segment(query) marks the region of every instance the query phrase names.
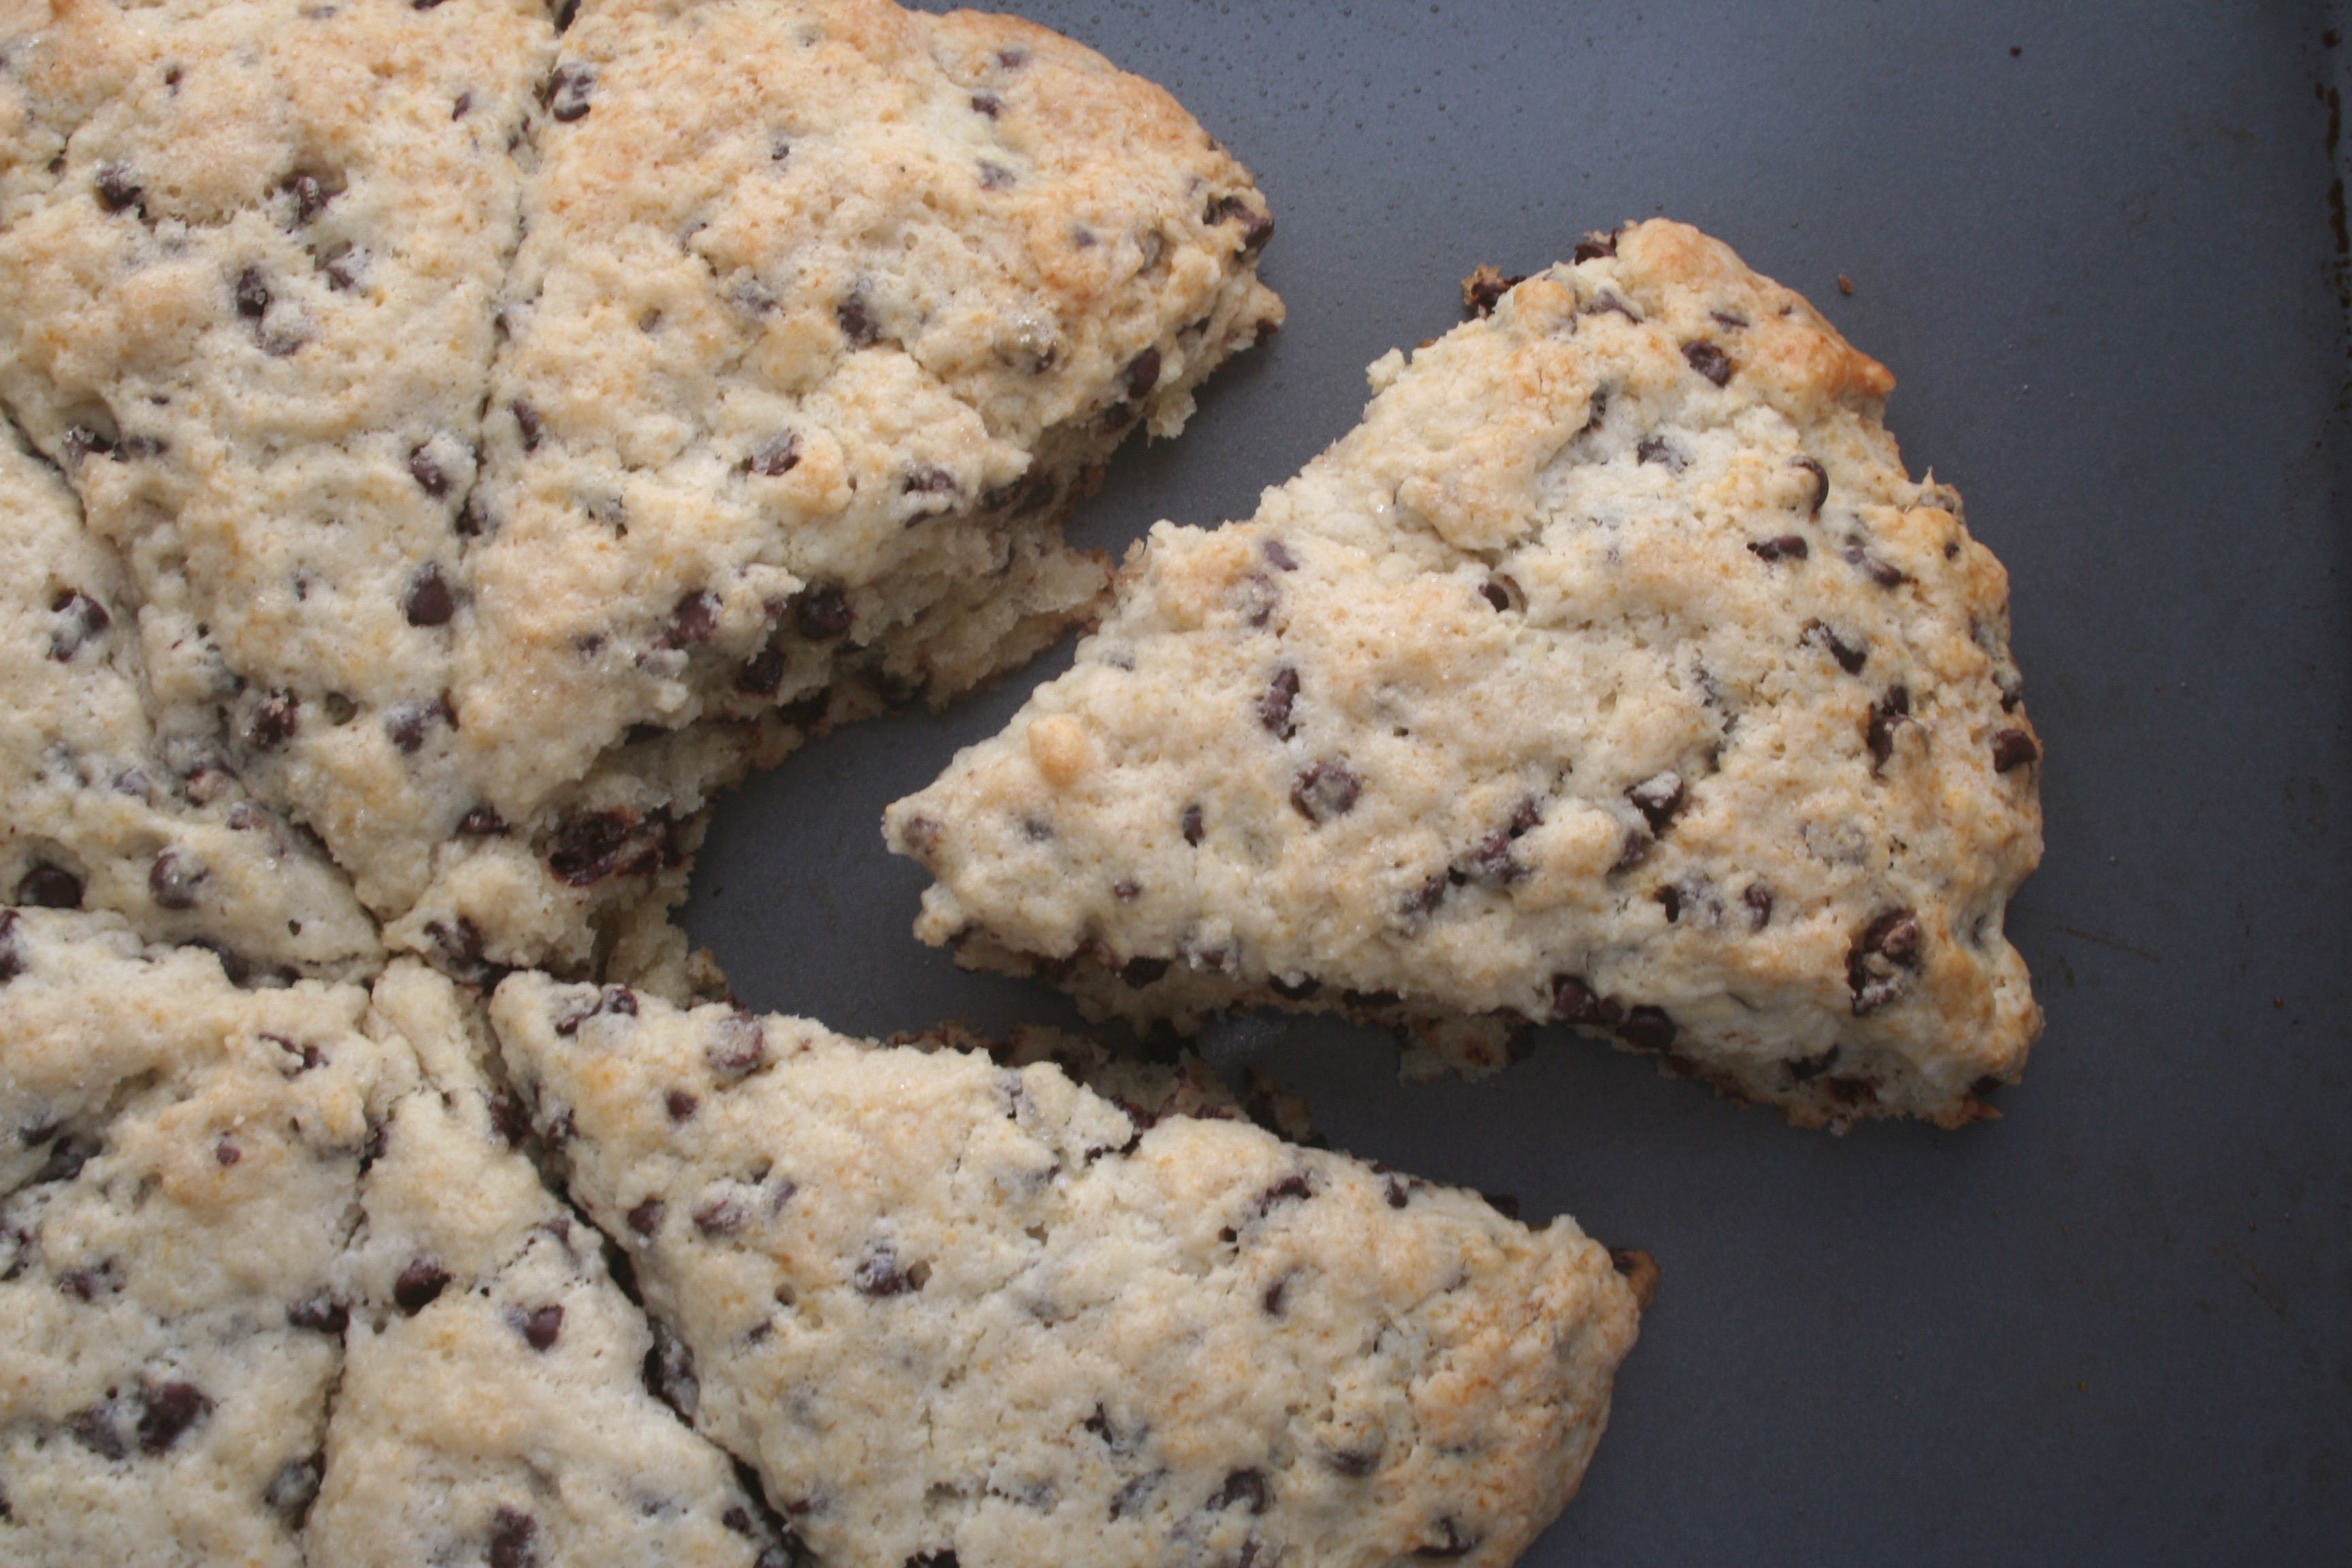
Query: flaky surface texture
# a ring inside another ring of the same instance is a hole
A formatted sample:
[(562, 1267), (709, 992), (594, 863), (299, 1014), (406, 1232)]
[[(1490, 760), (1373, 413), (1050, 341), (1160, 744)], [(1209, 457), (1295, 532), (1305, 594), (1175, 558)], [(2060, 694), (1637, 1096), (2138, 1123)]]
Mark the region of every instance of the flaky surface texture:
[(1170, 1117), (1147, 1130), (1046, 1063), (1009, 1069), (977, 1053), (871, 1047), (799, 1021), (709, 1006), (685, 1013), (648, 998), (524, 974), (502, 984), (490, 1012), (508, 1066), (585, 1211), (629, 1253), (649, 1307), (680, 1334), (698, 1426), (754, 1465), (804, 1544), (828, 1564), (1266, 1563), (1508, 1562), (1569, 1499), (1605, 1421), (1610, 1381), (1636, 1331), (1637, 1299), (1605, 1251), (1564, 1219), (1530, 1232), (1474, 1197), (1292, 1145), (1240, 1121)]
[(1129, 570), (1117, 610), (1009, 726), (886, 816), (889, 844), (933, 872), (918, 932), (973, 963), (1060, 978), (1093, 1013), (1192, 1026), (1207, 1009), (1257, 1002), (1400, 1021), (1474, 1071), (1500, 1064), (1504, 1024), (1554, 1018), (1608, 1032), (1811, 1125), (1899, 1113), (1956, 1124), (1985, 1112), (1978, 1095), (2017, 1075), (2041, 1022), (2021, 959), (2001, 934), (2005, 901), (2039, 858), (2038, 752), (2008, 650), (2006, 574), (1963, 525), (1954, 491), (1909, 479), (1879, 413), (1893, 379), (1800, 300), (1687, 226), (1658, 220), (1628, 228), (1507, 292), (1490, 316), (1377, 365), (1364, 421), (1242, 522), (1209, 531), (1160, 524)]
[(712, 792), (785, 753), (805, 731), (920, 692), (941, 700), (1026, 658), (1098, 601), (1105, 567), (1061, 546), (1060, 519), (1132, 426), (1174, 434), (1201, 377), (1281, 318), (1254, 266), (1272, 223), (1248, 176), (1164, 93), (1058, 37), (1006, 18), (913, 16), (880, 1), (583, 5), (561, 34), (537, 0), (29, 2), (0, 19), (0, 399), (78, 493), (90, 533), (116, 554), (142, 649), (151, 723), (184, 772), (203, 763), (323, 842), (390, 942), (467, 976), (507, 963), (593, 969), (641, 905), (675, 903)]

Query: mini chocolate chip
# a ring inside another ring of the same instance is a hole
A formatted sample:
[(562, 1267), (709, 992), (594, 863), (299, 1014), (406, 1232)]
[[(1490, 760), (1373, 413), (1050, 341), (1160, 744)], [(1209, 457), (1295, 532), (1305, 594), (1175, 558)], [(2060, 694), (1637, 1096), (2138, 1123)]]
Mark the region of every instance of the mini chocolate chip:
[(261, 1496), (265, 1506), (278, 1516), (290, 1530), (300, 1531), (319, 1491), (323, 1473), (323, 1454), (287, 1461), (278, 1468)]
[(1596, 295), (1592, 302), (1584, 308), (1582, 314), (1592, 316), (1612, 312), (1618, 313), (1632, 321), (1640, 322), (1643, 319), (1637, 310), (1627, 301), (1612, 290), (1602, 289)]
[(1399, 900), (1398, 913), (1407, 919), (1429, 914), (1439, 906), (1453, 882), (1447, 872), (1440, 871), (1433, 874), (1421, 884)]
[(721, 606), (718, 595), (706, 589), (696, 589), (681, 596), (674, 608), (665, 637), (668, 646), (679, 647), (695, 647), (709, 643), (717, 632)]
[(429, 725), (437, 720), (454, 722), (454, 714), (444, 699), (430, 703), (408, 702), (397, 704), (387, 711), (384, 721), (385, 733), (402, 754), (413, 754), (423, 747)]
[(306, 1331), (341, 1336), (349, 1323), (349, 1312), (346, 1304), (330, 1291), (321, 1290), (289, 1307), (287, 1310), (287, 1321), (290, 1326)]
[(1342, 761), (1322, 759), (1297, 775), (1289, 796), (1295, 808), (1311, 822), (1318, 824), (1350, 812), (1362, 790), (1362, 779)]
[(746, 1218), (744, 1204), (738, 1198), (730, 1194), (714, 1198), (696, 1209), (691, 1217), (695, 1229), (704, 1237), (713, 1238), (739, 1231)]
[(1009, 188), (1015, 184), (1015, 176), (1010, 169), (991, 161), (984, 160), (979, 163), (977, 171), (978, 184), (982, 189), (992, 191)]
[[(115, 1294), (121, 1288), (116, 1263), (110, 1258), (91, 1267), (70, 1270), (59, 1276), (57, 1284), (60, 1293), (89, 1303), (101, 1296)], [(66, 1148), (70, 1141), (60, 1141), (59, 1148)], [(73, 1173), (79, 1172), (78, 1163)]]
[(1511, 595), (1499, 578), (1490, 576), (1479, 588), (1479, 593), (1497, 614), (1511, 609)]
[(1423, 1560), (1451, 1560), (1466, 1556), (1481, 1543), (1483, 1537), (1477, 1534), (1465, 1534), (1453, 1516), (1445, 1516), (1437, 1521), (1433, 1528), (1437, 1532), (1438, 1540), (1414, 1548), (1413, 1557)]
[(488, 1568), (535, 1568), (538, 1561), (535, 1546), (537, 1521), (531, 1515), (503, 1505), (496, 1510), (490, 1528), (488, 1543)]
[(919, 1291), (928, 1276), (928, 1268), (921, 1264), (906, 1267), (889, 1242), (877, 1243), (857, 1265), (853, 1274), (853, 1283), (861, 1293), (877, 1300)]
[(5, 984), (23, 973), (27, 966), (18, 931), (19, 918), (15, 909), (0, 910), (0, 984)]
[(801, 444), (796, 431), (786, 430), (766, 437), (755, 447), (744, 461), (747, 471), (767, 478), (779, 478), (796, 468), (801, 459)]
[(1315, 1188), (1310, 1176), (1302, 1172), (1296, 1172), (1272, 1184), (1259, 1194), (1255, 1202), (1255, 1214), (1262, 1218), (1276, 1207), (1288, 1203), (1302, 1202), (1315, 1195)]
[(1004, 111), (1005, 106), (1003, 100), (995, 94), (983, 92), (972, 95), (969, 101), (971, 110), (992, 121), (1000, 118)]
[(530, 1348), (539, 1352), (548, 1351), (557, 1342), (564, 1318), (564, 1307), (560, 1304), (549, 1304), (520, 1313), (518, 1327)]
[(1161, 372), (1162, 363), (1160, 350), (1149, 347), (1128, 365), (1123, 377), (1129, 401), (1139, 402), (1156, 389)]
[(877, 342), (882, 335), (879, 327), (873, 318), (867, 300), (862, 293), (853, 291), (836, 306), (836, 322), (853, 348), (863, 348)]
[(1686, 467), (1689, 459), (1673, 442), (1661, 435), (1642, 438), (1636, 445), (1636, 466), (1655, 463), (1664, 466), (1672, 473), (1680, 474)]
[(280, 747), (299, 731), (300, 704), (293, 692), (281, 690), (268, 693), (257, 701), (248, 721), (246, 731), (247, 740), (257, 750), (270, 751)]
[(767, 1061), (763, 1025), (758, 1017), (738, 1012), (719, 1021), (704, 1048), (704, 1058), (714, 1073), (725, 1080), (738, 1079), (758, 1070)]
[(615, 807), (568, 818), (557, 828), (546, 860), (555, 877), (572, 887), (588, 887), (613, 874), (621, 866), (623, 854), (632, 847), (643, 820), (628, 807)]
[(434, 627), (445, 625), (453, 617), (455, 605), (451, 591), (438, 563), (427, 562), (410, 579), (404, 600), (404, 614), (410, 625), (421, 627)]
[(1573, 247), (1572, 262), (1580, 263), (1606, 258), (1613, 258), (1616, 254), (1616, 232), (1593, 231)]
[(166, 848), (154, 858), (148, 877), (149, 889), (156, 904), (164, 910), (184, 910), (194, 907), (199, 885), (207, 878), (209, 869), (193, 857), (176, 848)]
[(848, 634), (855, 622), (855, 615), (839, 585), (819, 583), (803, 588), (789, 600), (789, 609), (799, 635), (814, 641), (831, 641)]
[(1745, 314), (1736, 310), (1710, 310), (1711, 320), (1728, 330), (1740, 330), (1748, 327), (1752, 323)]
[(1750, 884), (1742, 893), (1742, 902), (1749, 911), (1752, 929), (1761, 931), (1770, 922), (1774, 909), (1774, 895), (1767, 885), (1759, 881)]
[(68, 663), (89, 641), (110, 628), (111, 616), (100, 601), (76, 588), (62, 589), (51, 599), (51, 612), (61, 618), (59, 624), (52, 629), (48, 652), (50, 659)]
[(1408, 1205), (1412, 1185), (1410, 1179), (1395, 1174), (1386, 1174), (1383, 1179), (1382, 1193), (1387, 1205), (1393, 1209), (1402, 1209)]
[(1631, 787), (1625, 792), (1626, 797), (1642, 814), (1654, 833), (1662, 834), (1687, 802), (1687, 788), (1681, 775), (1673, 770), (1664, 770)]
[(648, 1197), (627, 1211), (626, 1221), (630, 1229), (641, 1237), (650, 1238), (658, 1231), (666, 1211), (666, 1204), (658, 1197)]
[(1490, 264), (1480, 264), (1462, 283), (1463, 310), (1466, 318), (1482, 319), (1490, 315), (1505, 294), (1525, 279), (1525, 275), (1507, 275)]
[(1283, 541), (1279, 539), (1269, 538), (1262, 544), (1262, 554), (1266, 561), (1279, 571), (1287, 572), (1295, 571), (1297, 566), (1297, 561)]
[(495, 522), (488, 510), (488, 504), (478, 491), (471, 491), (465, 499), (453, 523), (454, 530), (461, 537), (477, 538), (490, 531)]
[(910, 470), (902, 481), (901, 489), (904, 494), (952, 494), (960, 492), (961, 487), (952, 473), (935, 466), (922, 466)]
[(1857, 936), (1849, 952), (1847, 971), (1854, 1016), (1863, 1016), (1899, 998), (1908, 988), (1907, 972), (1916, 972), (1921, 965), (1923, 934), (1914, 911), (1899, 908), (1879, 913)]
[(598, 73), (593, 66), (583, 63), (559, 66), (551, 75), (544, 93), (544, 99), (553, 118), (563, 122), (576, 121), (590, 112)]
[(674, 1124), (691, 1119), (698, 1108), (698, 1098), (692, 1093), (682, 1089), (672, 1089), (665, 1097), (665, 1107), (669, 1119)]
[(1820, 621), (1808, 622), (1801, 636), (1801, 642), (1821, 647), (1829, 652), (1839, 667), (1848, 674), (1859, 674), (1868, 658), (1866, 647), (1847, 642)]
[(1867, 575), (1881, 587), (1892, 589), (1910, 581), (1908, 575), (1897, 567), (1867, 551), (1858, 540), (1850, 540), (1841, 552), (1842, 558)]
[(188, 1429), (205, 1417), (213, 1409), (213, 1402), (195, 1384), (183, 1380), (173, 1380), (142, 1387), (138, 1430), (140, 1447), (146, 1455), (159, 1455), (170, 1449)]
[(35, 907), (68, 910), (80, 908), (84, 891), (83, 880), (69, 871), (45, 861), (36, 861), (19, 880), (15, 892), (15, 900), (18, 904)]
[(541, 443), (545, 429), (542, 417), (532, 403), (526, 399), (517, 397), (510, 405), (510, 410), (516, 421), (520, 440), (526, 452), (535, 451)]
[(1809, 556), (1809, 543), (1803, 537), (1796, 535), (1783, 535), (1765, 540), (1749, 542), (1746, 547), (1765, 563), (1776, 563), (1785, 560), (1803, 560)]
[(110, 163), (100, 167), (95, 175), (95, 193), (101, 206), (109, 213), (119, 213), (140, 203), (144, 189), (128, 165), (119, 163)]
[(1257, 715), (1261, 725), (1280, 739), (1287, 739), (1296, 733), (1297, 727), (1293, 715), (1294, 703), (1299, 690), (1299, 675), (1294, 667), (1286, 665), (1279, 668), (1257, 705)]
[(1872, 709), (1866, 726), (1866, 744), (1873, 760), (1873, 772), (1877, 773), (1891, 758), (1895, 744), (1895, 734), (1899, 726), (1908, 721), (1909, 696), (1906, 687), (1899, 683), (1889, 687)]
[(1641, 1050), (1662, 1053), (1671, 1048), (1678, 1032), (1674, 1021), (1663, 1009), (1654, 1005), (1641, 1005), (1629, 1008), (1615, 1031), (1622, 1040)]
[(1186, 843), (1196, 847), (1202, 842), (1204, 831), (1203, 809), (1197, 804), (1188, 804), (1180, 816), (1180, 827)]
[(2039, 748), (2032, 737), (2021, 730), (2005, 729), (1997, 732), (1992, 739), (1993, 764), (1996, 772), (2004, 773), (2034, 763), (2040, 756)]
[(450, 1274), (430, 1257), (421, 1257), (411, 1261), (396, 1278), (394, 1288), (394, 1300), (405, 1316), (414, 1316), (437, 1299), (450, 1280)]
[(1563, 973), (1552, 977), (1552, 1017), (1557, 1021), (1582, 1026), (1614, 1030), (1624, 1017), (1623, 1009), (1613, 1000), (1596, 994), (1582, 979)]
[(126, 1457), (127, 1449), (113, 1424), (111, 1414), (104, 1405), (95, 1405), (75, 1413), (66, 1423), (68, 1432), (75, 1440), (92, 1452), (108, 1460), (120, 1460)]
[(1725, 386), (1734, 373), (1734, 363), (1720, 348), (1711, 342), (1701, 341), (1684, 345), (1683, 353), (1691, 369), (1719, 387)]
[[(1219, 1489), (1210, 1500), (1207, 1506), (1213, 1510), (1224, 1510), (1237, 1505), (1245, 1507), (1254, 1515), (1265, 1513), (1270, 1501), (1270, 1489), (1267, 1479), (1262, 1471), (1253, 1468), (1230, 1471)], [(1278, 1295), (1282, 1284), (1278, 1282), (1269, 1290), (1269, 1295)]]
[(270, 292), (257, 268), (247, 268), (237, 276), (233, 287), (235, 308), (239, 316), (250, 321), (259, 321), (267, 312), (271, 301)]
[(508, 831), (508, 824), (495, 809), (486, 805), (478, 805), (468, 810), (457, 825), (456, 831), (458, 837), (488, 837), (503, 835)]
[(236, 1146), (225, 1138), (215, 1142), (215, 1163), (226, 1168), (238, 1163), (242, 1158), (242, 1152)]
[(297, 173), (287, 179), (280, 187), (294, 197), (296, 226), (307, 225), (321, 212), (335, 193), (325, 186), (315, 175), (306, 173)]
[(739, 667), (736, 678), (737, 689), (749, 694), (772, 697), (780, 688), (785, 669), (785, 658), (780, 649), (764, 647)]
[(1818, 515), (1826, 500), (1831, 486), (1824, 468), (1819, 461), (1808, 455), (1801, 455), (1790, 460), (1791, 466), (1804, 470), (1811, 475), (1814, 482), (1808, 510), (1813, 515)]

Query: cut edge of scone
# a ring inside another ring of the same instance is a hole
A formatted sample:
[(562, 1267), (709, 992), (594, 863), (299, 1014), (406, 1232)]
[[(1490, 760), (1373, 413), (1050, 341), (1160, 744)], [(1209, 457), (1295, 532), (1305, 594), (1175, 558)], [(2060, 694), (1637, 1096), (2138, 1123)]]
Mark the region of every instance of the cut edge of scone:
[(1177, 1550), (1206, 1561), (1455, 1559), (1496, 1566), (1513, 1559), (1572, 1496), (1607, 1418), (1610, 1384), (1656, 1282), (1646, 1256), (1601, 1247), (1564, 1218), (1532, 1231), (1469, 1194), (1292, 1143), (1236, 1119), (1174, 1113), (1150, 1124), (1070, 1080), (1050, 1059), (1008, 1068), (982, 1051), (886, 1047), (717, 1004), (684, 1012), (651, 998), (520, 973), (501, 984), (490, 1013), (509, 1069), (581, 1205), (628, 1255), (649, 1307), (676, 1330), (692, 1370), (698, 1427), (753, 1465), (802, 1539), (824, 1562), (1159, 1561)]
[(1375, 367), (1365, 421), (1242, 521), (1207, 531), (1161, 523), (1129, 559), (1117, 608), (998, 738), (964, 749), (936, 783), (886, 812), (887, 841), (932, 873), (917, 933), (969, 965), (1041, 978), (1072, 991), (1087, 1015), (1188, 1031), (1229, 1006), (1336, 1012), (1406, 1036), (1409, 1070), (1495, 1070), (1546, 1021), (1584, 1027), (1809, 1127), (1905, 1114), (1954, 1126), (1995, 1114), (1984, 1096), (2017, 1077), (2042, 1020), (2021, 960), (2000, 930), (2006, 900), (2040, 858), (2040, 753), (2008, 651), (2006, 574), (1967, 531), (1949, 487), (1909, 479), (1879, 414), (1894, 379), (1802, 301), (1697, 231), (1660, 219), (1591, 238), (1570, 261), (1493, 295), (1491, 314)]

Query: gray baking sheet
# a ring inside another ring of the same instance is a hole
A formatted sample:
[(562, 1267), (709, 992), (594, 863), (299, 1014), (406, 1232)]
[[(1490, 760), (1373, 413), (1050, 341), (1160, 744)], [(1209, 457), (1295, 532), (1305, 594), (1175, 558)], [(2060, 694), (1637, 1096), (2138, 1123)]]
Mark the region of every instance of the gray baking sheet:
[[(1960, 1131), (1874, 1125), (1843, 1139), (1798, 1131), (1591, 1041), (1548, 1030), (1534, 1058), (1486, 1084), (1400, 1084), (1384, 1038), (1329, 1025), (1244, 1024), (1216, 1037), (1306, 1093), (1337, 1146), (1495, 1193), (1657, 1256), (1664, 1277), (1583, 1492), (1527, 1563), (2352, 1563), (2352, 1111), (2344, 1025), (2352, 974), (2352, 679), (2345, 230), (2336, 19), (2324, 5), (1276, 4), (1032, 5), (1018, 8), (1166, 86), (1257, 174), (1279, 217), (1264, 271), (1291, 306), (1287, 329), (1213, 382), (1181, 440), (1127, 451), (1075, 532), (1116, 551), (1157, 519), (1234, 519), (1356, 420), (1372, 358), (1446, 331), (1475, 264), (1526, 272), (1563, 256), (1584, 231), (1660, 212), (1701, 226), (1811, 300), (1901, 381), (1888, 416), (1909, 459), (1962, 489), (1971, 527), (2008, 564), (2030, 711), (2046, 741), (2047, 860), (2011, 911), (2049, 1027), (2000, 1121)], [(869, 722), (818, 742), (720, 807), (684, 918), (750, 1001), (860, 1032), (1075, 1018), (1046, 988), (964, 973), (908, 934), (924, 878), (881, 847), (880, 809), (1003, 722), (1034, 680), (1066, 666), (1068, 649), (950, 712)]]

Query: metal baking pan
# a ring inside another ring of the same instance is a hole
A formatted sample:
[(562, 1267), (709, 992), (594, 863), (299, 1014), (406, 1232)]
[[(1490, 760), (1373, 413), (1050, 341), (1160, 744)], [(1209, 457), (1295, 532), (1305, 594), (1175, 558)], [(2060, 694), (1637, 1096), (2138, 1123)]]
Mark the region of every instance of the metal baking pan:
[[(1024, 12), (1166, 86), (1257, 174), (1279, 216), (1264, 272), (1291, 307), (1285, 332), (1217, 377), (1181, 440), (1125, 453), (1075, 531), (1115, 552), (1157, 519), (1234, 519), (1357, 419), (1370, 360), (1448, 329), (1475, 264), (1524, 273), (1562, 256), (1584, 231), (1660, 212), (1699, 225), (1810, 299), (1901, 380), (1888, 415), (1910, 463), (1959, 487), (1971, 527), (2008, 564), (2030, 710), (2046, 742), (2047, 860), (2011, 910), (2049, 1017), (2046, 1036), (1995, 1124), (1806, 1134), (1564, 1031), (1490, 1082), (1400, 1085), (1386, 1040), (1336, 1026), (1242, 1025), (1216, 1039), (1307, 1094), (1336, 1146), (1494, 1193), (1656, 1255), (1664, 1278), (1583, 1492), (1527, 1563), (2352, 1562), (2352, 559), (2341, 110), (2349, 53), (2323, 5), (1549, 5), (1419, 0), (1157, 5), (1020, 0)], [(883, 851), (878, 816), (1067, 662), (1068, 648), (951, 711), (856, 725), (811, 746), (721, 806), (684, 917), (748, 1001), (860, 1032), (1076, 1020), (1045, 987), (966, 973), (909, 936), (923, 875)]]

